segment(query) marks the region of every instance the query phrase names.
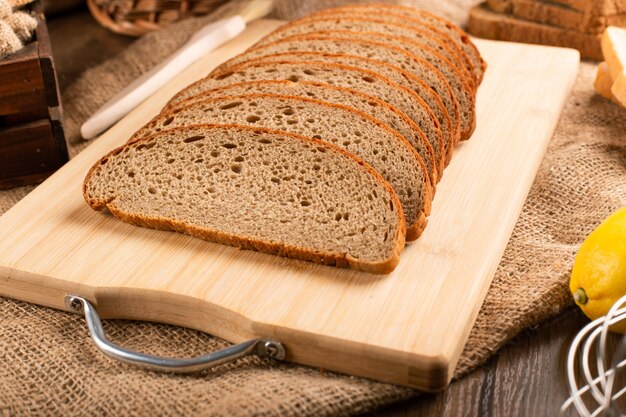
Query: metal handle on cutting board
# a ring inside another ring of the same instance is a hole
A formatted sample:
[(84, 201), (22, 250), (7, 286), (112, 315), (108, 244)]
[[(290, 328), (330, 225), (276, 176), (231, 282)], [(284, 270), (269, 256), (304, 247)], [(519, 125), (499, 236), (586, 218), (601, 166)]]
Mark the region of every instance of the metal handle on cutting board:
[(65, 300), (66, 306), (71, 310), (78, 313), (83, 312), (86, 320), (90, 335), (99, 350), (108, 356), (123, 362), (155, 370), (179, 373), (189, 373), (198, 371), (236, 360), (236, 359), (253, 354), (263, 357), (281, 360), (285, 358), (286, 350), (280, 342), (268, 339), (254, 339), (229, 347), (220, 351), (188, 359), (166, 358), (154, 356), (126, 349), (109, 341), (105, 336), (101, 321), (93, 305), (83, 298), (75, 295), (66, 295)]

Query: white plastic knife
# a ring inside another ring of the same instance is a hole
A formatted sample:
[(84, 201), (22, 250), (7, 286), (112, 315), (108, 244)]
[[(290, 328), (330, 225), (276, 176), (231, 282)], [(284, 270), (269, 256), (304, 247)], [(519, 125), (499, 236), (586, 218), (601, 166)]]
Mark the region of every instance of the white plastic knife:
[(271, 10), (273, 6), (273, 0), (252, 0), (244, 3), (236, 15), (207, 25), (199, 31), (180, 49), (166, 60), (141, 76), (112, 98), (89, 118), (81, 127), (81, 134), (84, 139), (91, 139), (99, 135), (131, 111), (165, 84), (171, 80), (196, 61), (218, 47), (242, 33), (248, 23), (259, 18), (266, 16)]

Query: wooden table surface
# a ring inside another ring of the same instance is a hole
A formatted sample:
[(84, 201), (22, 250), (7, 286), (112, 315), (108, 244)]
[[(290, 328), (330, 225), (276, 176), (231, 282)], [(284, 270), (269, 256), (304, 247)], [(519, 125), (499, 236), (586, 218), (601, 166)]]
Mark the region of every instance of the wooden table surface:
[[(575, 335), (588, 321), (577, 308), (571, 307), (560, 315), (534, 328), (523, 332), (495, 355), (482, 367), (451, 385), (446, 391), (436, 395), (424, 395), (369, 414), (378, 417), (423, 416), (505, 416), (509, 417), (522, 416), (557, 416), (561, 404), (567, 397), (565, 373), (565, 360), (569, 345)], [(117, 54), (131, 43), (133, 39), (114, 34), (100, 27), (91, 17), (86, 9), (79, 9), (74, 12), (53, 18), (48, 22), (53, 52), (55, 57), (60, 85), (63, 90), (85, 69)], [(575, 411), (566, 415), (575, 416)]]

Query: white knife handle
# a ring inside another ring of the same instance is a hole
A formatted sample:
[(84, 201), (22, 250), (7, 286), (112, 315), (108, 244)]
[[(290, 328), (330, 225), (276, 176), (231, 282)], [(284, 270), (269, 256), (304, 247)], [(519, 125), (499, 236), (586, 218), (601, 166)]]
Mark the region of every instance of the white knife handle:
[(85, 122), (81, 127), (81, 134), (83, 138), (88, 139), (94, 138), (115, 123), (185, 69), (204, 55), (240, 34), (246, 28), (246, 23), (241, 16), (234, 16), (208, 25), (197, 33), (179, 50), (165, 61), (144, 74), (129, 85), (111, 99)]

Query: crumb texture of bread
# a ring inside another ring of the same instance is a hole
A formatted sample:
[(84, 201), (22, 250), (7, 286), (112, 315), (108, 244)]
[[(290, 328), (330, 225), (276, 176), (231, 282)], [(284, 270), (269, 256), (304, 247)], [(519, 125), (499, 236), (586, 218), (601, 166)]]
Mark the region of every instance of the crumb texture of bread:
[[(279, 54), (266, 56), (247, 61), (240, 65), (253, 65), (257, 63), (264, 63), (282, 67), (283, 63), (294, 63), (299, 61), (317, 63), (341, 64), (357, 69), (369, 71), (383, 77), (401, 87), (411, 95), (416, 102), (418, 111), (429, 111), (433, 113), (444, 138), (445, 153), (461, 138), (460, 125), (458, 117), (458, 102), (448, 83), (439, 75), (432, 73), (430, 81), (434, 87), (433, 89), (425, 82), (397, 66), (380, 61), (355, 55), (318, 52), (288, 52)], [(451, 111), (456, 120), (452, 121)], [(441, 93), (436, 93), (435, 88), (438, 88)], [(423, 115), (419, 120), (427, 120)]]
[[(243, 82), (272, 81), (287, 81), (296, 82), (305, 81), (318, 82), (334, 86), (349, 88), (378, 98), (403, 112), (420, 127), (428, 137), (438, 136), (443, 134), (438, 120), (432, 109), (413, 91), (384, 77), (378, 73), (353, 66), (333, 63), (319, 62), (297, 62), (286, 61), (279, 64), (272, 62), (253, 62), (243, 63), (232, 68), (227, 68), (208, 77), (200, 80), (183, 90), (172, 98), (163, 111), (173, 108), (183, 101), (213, 89)], [(444, 104), (439, 100), (441, 108)]]
[[(413, 90), (437, 113), (437, 105), (431, 95), (437, 94), (444, 104), (447, 115), (451, 122), (456, 142), (458, 138), (469, 138), (475, 126), (475, 89), (466, 82), (464, 77), (454, 64), (434, 50), (422, 48), (409, 52), (392, 44), (364, 39), (355, 33), (342, 33), (326, 35), (313, 34), (307, 35), (298, 35), (256, 48), (244, 55), (241, 59), (248, 57), (257, 61), (282, 59), (290, 61), (324, 59), (328, 62), (334, 62), (352, 65), (377, 72), (395, 82)], [(349, 62), (346, 57), (360, 57), (368, 61)], [(441, 126), (447, 122), (438, 115)], [(322, 54), (332, 54), (325, 58)], [(242, 61), (236, 60), (233, 64)]]
[(212, 241), (329, 264), (386, 273), (397, 264), (397, 257), (404, 244), (404, 225), (402, 211), (393, 192), (381, 178), (353, 157), (321, 142), (269, 130), (218, 125), (189, 127), (164, 131), (153, 136), (129, 143), (106, 156), (93, 167), (85, 180), (84, 193), (86, 201), (96, 209), (107, 208), (115, 215), (126, 221), (154, 228), (179, 231)]
[(426, 29), (434, 35), (449, 43), (464, 57), (468, 70), (474, 73), (478, 83), (482, 80), (486, 66), (478, 50), (463, 30), (449, 21), (426, 10), (403, 5), (376, 3), (372, 4), (360, 4), (348, 5), (326, 10), (311, 16), (310, 19), (322, 15), (342, 17), (364, 18), (381, 21), (391, 24), (392, 30), (396, 31), (398, 27), (416, 30)]
[[(160, 116), (137, 133), (136, 138), (153, 135), (162, 129), (191, 125), (214, 123), (259, 126), (302, 135), (329, 142), (357, 156), (369, 164), (387, 180), (398, 194), (408, 226), (411, 232), (423, 213), (429, 214), (432, 195), (429, 178), (422, 160), (412, 147), (397, 132), (368, 115), (345, 106), (333, 105), (315, 99), (287, 96), (252, 94), (241, 96), (224, 97), (199, 101), (177, 110)], [(409, 238), (415, 238), (412, 232)]]
[[(392, 81), (375, 72), (352, 66), (333, 63), (317, 62), (285, 62), (278, 65), (273, 62), (262, 62), (254, 63), (250, 62), (241, 64), (214, 74), (191, 85), (172, 98), (163, 111), (164, 112), (177, 106), (183, 101), (213, 89), (243, 82), (253, 82), (273, 80), (297, 82), (303, 81), (318, 82), (340, 87), (350, 88), (365, 94), (374, 96), (398, 109), (404, 113), (421, 128), (428, 137), (442, 135), (442, 140), (451, 141), (450, 133), (444, 136), (438, 118), (430, 107), (415, 92)], [(439, 114), (444, 118), (446, 110), (440, 98), (435, 97)]]
[(288, 36), (281, 36), (275, 41), (262, 43), (241, 55), (244, 57), (262, 48), (266, 49), (276, 46), (279, 42), (288, 40), (292, 41), (307, 36), (332, 36), (346, 38), (357, 38), (361, 40), (381, 43), (397, 47), (414, 54), (423, 54), (424, 58), (429, 59), (435, 65), (441, 64), (432, 61), (433, 54), (429, 56), (428, 52), (438, 54), (450, 61), (472, 87), (475, 81), (473, 74), (465, 66), (463, 56), (457, 51), (450, 47), (451, 41), (447, 42), (423, 29), (407, 28), (403, 31), (399, 30), (400, 26), (392, 26), (395, 30), (389, 30), (390, 25), (383, 22), (354, 18), (343, 19), (322, 17), (317, 19), (306, 20), (289, 31)]
[[(354, 33), (343, 34), (323, 35), (315, 34), (295, 36), (278, 40), (274, 43), (260, 46), (250, 51), (239, 60), (235, 60), (232, 65), (243, 62), (288, 60), (295, 61), (314, 61), (344, 64), (372, 71), (412, 90), (420, 96), (437, 116), (442, 131), (454, 141), (460, 136), (461, 123), (459, 98), (454, 94), (460, 92), (463, 100), (462, 104), (469, 108), (467, 118), (473, 120), (473, 90), (463, 84), (460, 74), (455, 74), (453, 65), (447, 65), (442, 57), (435, 53), (430, 56), (439, 62), (440, 68), (426, 60), (393, 45), (362, 39), (361, 35), (355, 37)], [(451, 79), (456, 89), (452, 89), (447, 77), (455, 77)], [(443, 104), (445, 109), (441, 108), (439, 101)]]
[(332, 86), (328, 84), (312, 82), (270, 81), (258, 81), (233, 84), (211, 90), (181, 103), (182, 106), (186, 106), (194, 102), (219, 97), (255, 94), (272, 94), (310, 98), (334, 104), (346, 105), (370, 115), (386, 124), (402, 135), (416, 150), (426, 165), (433, 185), (437, 182), (437, 178), (443, 168), (440, 158), (441, 135), (434, 133), (428, 138), (419, 126), (418, 126), (402, 112), (389, 104), (373, 96), (361, 93), (355, 90)]

